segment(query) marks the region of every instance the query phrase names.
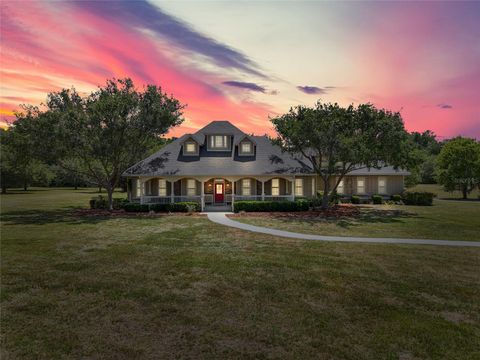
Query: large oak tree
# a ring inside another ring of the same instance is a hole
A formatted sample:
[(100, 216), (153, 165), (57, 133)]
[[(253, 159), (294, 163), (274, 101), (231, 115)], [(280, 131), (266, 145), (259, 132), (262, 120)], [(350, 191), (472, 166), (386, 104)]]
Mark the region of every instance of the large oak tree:
[(322, 180), (324, 190), (322, 200), (322, 208), (327, 208), (333, 195), (344, 176), (353, 171), (362, 168), (379, 168), (386, 165), (391, 165), (395, 167), (403, 167), (409, 163), (407, 134), (400, 114), (376, 108), (370, 104), (363, 104), (356, 107), (352, 105), (345, 108), (337, 104), (317, 102), (314, 107), (297, 106), (285, 114), (271, 119), (278, 136), (274, 141), (285, 150), (295, 155), (301, 154)]
[[(59, 165), (72, 171), (78, 171), (101, 187), (105, 188), (108, 194), (109, 208), (113, 209), (112, 195), (120, 180), (121, 174), (136, 161), (172, 127), (178, 125), (183, 121), (182, 114), (183, 106), (177, 99), (162, 92), (160, 86), (148, 85), (140, 91), (136, 88), (131, 79), (108, 80), (105, 86), (100, 88), (89, 95), (82, 97), (74, 88), (48, 94), (47, 110), (38, 116), (40, 145), (37, 150), (44, 153), (42, 157), (54, 160)], [(72, 165), (72, 159), (75, 159), (75, 168), (70, 169)]]

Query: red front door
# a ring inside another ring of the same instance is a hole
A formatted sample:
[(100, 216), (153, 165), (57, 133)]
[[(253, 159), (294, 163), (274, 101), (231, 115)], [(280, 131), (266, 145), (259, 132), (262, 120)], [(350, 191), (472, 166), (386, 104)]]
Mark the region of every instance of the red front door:
[(215, 186), (215, 203), (223, 203), (224, 201), (224, 184), (222, 183), (216, 183)]

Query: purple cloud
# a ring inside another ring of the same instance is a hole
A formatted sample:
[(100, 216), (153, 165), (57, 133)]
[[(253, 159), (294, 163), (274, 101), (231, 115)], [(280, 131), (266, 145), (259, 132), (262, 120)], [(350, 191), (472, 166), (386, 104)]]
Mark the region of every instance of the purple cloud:
[(233, 81), (226, 81), (221, 84), (223, 84), (229, 86), (245, 89), (258, 92), (265, 93), (266, 89), (263, 87), (254, 83), (247, 82)]
[(143, 0), (136, 1), (75, 1), (74, 3), (79, 7), (94, 14), (122, 24), (122, 26), (129, 26), (133, 28), (140, 28), (147, 29), (187, 50), (200, 54), (208, 58), (219, 66), (229, 68), (240, 70), (264, 78), (268, 78), (259, 69), (258, 65), (256, 64), (245, 55), (196, 31), (187, 24), (164, 12), (159, 8)]
[(314, 86), (297, 86), (297, 88), (298, 90), (307, 94), (324, 94), (328, 92), (328, 90), (334, 88), (332, 87), (326, 87), (322, 89), (322, 88)]
[(442, 109), (449, 109), (453, 108), (453, 106), (445, 103), (441, 103), (436, 106)]

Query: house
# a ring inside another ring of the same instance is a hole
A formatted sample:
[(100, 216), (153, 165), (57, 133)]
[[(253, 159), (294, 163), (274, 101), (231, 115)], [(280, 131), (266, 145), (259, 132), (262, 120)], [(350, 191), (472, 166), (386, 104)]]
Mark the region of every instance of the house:
[[(157, 152), (126, 170), (123, 176), (128, 178), (128, 200), (144, 203), (162, 203), (191, 201), (198, 202), (204, 211), (220, 206), (229, 210), (233, 203), (240, 200), (269, 200), (278, 201), (313, 197), (323, 186), (322, 182), (302, 158), (290, 155), (271, 143), (267, 136), (258, 136), (248, 135), (227, 121), (214, 121), (192, 134), (186, 134), (170, 143)], [(361, 169), (354, 171), (344, 178), (337, 191), (344, 196), (355, 194), (366, 196), (377, 194), (386, 196), (401, 193), (404, 188), (404, 178), (409, 172), (386, 166), (380, 169)]]

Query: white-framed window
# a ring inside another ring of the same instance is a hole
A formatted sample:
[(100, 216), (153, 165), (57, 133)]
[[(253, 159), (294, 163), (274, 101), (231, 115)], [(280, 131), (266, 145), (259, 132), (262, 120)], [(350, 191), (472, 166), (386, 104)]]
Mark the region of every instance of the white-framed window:
[(296, 178), (295, 181), (295, 196), (302, 196), (304, 195), (303, 186), (303, 179), (301, 178)]
[(378, 177), (378, 193), (381, 194), (386, 194), (387, 192), (387, 178), (383, 176), (379, 176), (381, 177)]
[(187, 194), (188, 196), (192, 196), (196, 195), (196, 183), (195, 179), (187, 179)]
[(158, 195), (161, 196), (167, 196), (167, 183), (165, 179), (159, 179), (158, 182)]
[(228, 144), (226, 135), (212, 135), (210, 138), (210, 147), (214, 149), (223, 149), (227, 148)]
[(250, 196), (251, 194), (251, 179), (242, 179), (242, 195), (246, 196)]
[(365, 178), (363, 177), (357, 177), (357, 194), (365, 194)]
[(196, 153), (196, 146), (195, 142), (191, 141), (185, 143), (185, 152), (188, 153)]
[(342, 179), (339, 183), (337, 187), (337, 193), (340, 194), (344, 194), (344, 180)]
[(140, 179), (136, 179), (135, 182), (135, 195), (136, 197), (140, 197), (142, 194), (141, 189), (142, 191), (141, 187), (142, 185)]
[(252, 144), (249, 142), (242, 142), (241, 145), (241, 153), (252, 153)]
[(280, 191), (279, 180), (278, 178), (275, 178), (271, 180), (271, 192), (272, 196), (278, 196), (280, 195)]

